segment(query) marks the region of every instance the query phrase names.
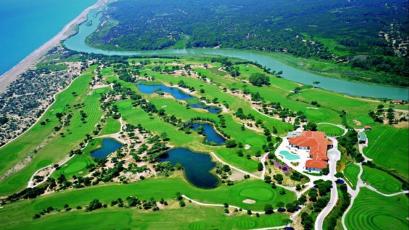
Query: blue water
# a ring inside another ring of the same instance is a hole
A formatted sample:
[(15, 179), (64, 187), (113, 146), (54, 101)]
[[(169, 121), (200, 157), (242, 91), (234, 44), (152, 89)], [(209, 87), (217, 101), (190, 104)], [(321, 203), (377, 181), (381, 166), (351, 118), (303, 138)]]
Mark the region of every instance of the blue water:
[(171, 95), (176, 99), (178, 100), (182, 100), (187, 102), (191, 108), (198, 108), (207, 110), (208, 112), (216, 114), (220, 112), (222, 110), (218, 107), (214, 106), (208, 106), (205, 104), (201, 102), (196, 102), (192, 103), (192, 99), (196, 98), (192, 96), (191, 95), (186, 93), (179, 89), (161, 84), (150, 84), (138, 83), (137, 86), (140, 92), (147, 94), (160, 93), (160, 92), (167, 93)]
[(115, 140), (111, 138), (104, 138), (102, 142), (102, 144), (100, 148), (91, 152), (91, 156), (97, 159), (104, 159), (110, 154), (122, 147), (122, 144)]
[(218, 133), (216, 131), (212, 124), (206, 123), (202, 123), (196, 122), (198, 123), (193, 123), (192, 128), (192, 129), (197, 131), (200, 128), (204, 129), (203, 130), (203, 135), (207, 138), (204, 140), (208, 143), (219, 145), (224, 144), (225, 142), (225, 138)]
[(137, 84), (138, 89), (143, 93), (148, 94), (150, 94), (158, 92), (162, 92), (170, 94), (176, 99), (181, 100), (188, 100), (194, 98), (194, 97), (184, 92), (183, 91), (173, 87), (169, 87), (161, 84), (146, 84), (141, 83)]
[(57, 34), (67, 24), (81, 13), (85, 9), (95, 3), (98, 0), (0, 0), (0, 75), (10, 69), (28, 55)]
[(283, 150), (278, 153), (285, 158), (290, 161), (295, 160), (297, 160), (301, 158), (297, 155), (289, 152), (285, 150)]
[(290, 66), (271, 56), (266, 53), (231, 49), (171, 49), (151, 51), (115, 51), (103, 50), (93, 47), (88, 46), (85, 41), (85, 38), (97, 29), (100, 19), (100, 15), (93, 11), (89, 16), (89, 21), (93, 21), (91, 27), (85, 23), (80, 26), (79, 33), (67, 40), (64, 44), (69, 49), (81, 52), (108, 55), (118, 55), (127, 56), (142, 55), (146, 56), (151, 55), (166, 55), (170, 56), (181, 55), (218, 55), (228, 57), (233, 57), (240, 58), (244, 60), (252, 61), (276, 71), (283, 71), (282, 77), (294, 81), (309, 85), (313, 85), (314, 82), (320, 82), (319, 87), (328, 90), (354, 96), (358, 96), (393, 99), (400, 99), (409, 100), (409, 88), (404, 88), (355, 82), (341, 79), (330, 78), (298, 69)]
[(174, 165), (178, 163), (182, 165), (184, 169), (185, 176), (188, 181), (194, 185), (201, 188), (213, 188), (217, 187), (218, 183), (218, 178), (209, 171), (215, 167), (215, 163), (211, 161), (210, 155), (195, 152), (185, 148), (175, 148), (170, 150), (166, 154), (161, 157), (160, 162), (168, 161)]
[(189, 104), (191, 108), (197, 108), (204, 109), (211, 113), (216, 114), (220, 113), (221, 112), (221, 108), (220, 108), (216, 106), (208, 106), (200, 102), (199, 103), (195, 103)]

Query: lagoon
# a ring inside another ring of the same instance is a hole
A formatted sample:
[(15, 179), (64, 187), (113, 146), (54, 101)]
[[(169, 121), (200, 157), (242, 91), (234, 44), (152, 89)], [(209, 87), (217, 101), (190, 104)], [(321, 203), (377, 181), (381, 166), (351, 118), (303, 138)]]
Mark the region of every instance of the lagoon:
[(217, 187), (218, 183), (218, 179), (215, 175), (210, 172), (215, 166), (215, 162), (212, 162), (211, 157), (207, 154), (195, 152), (185, 148), (175, 148), (166, 152), (160, 159), (161, 163), (167, 161), (173, 164), (173, 165), (180, 164), (182, 165), (187, 180), (194, 185), (201, 188), (213, 188)]
[(210, 55), (216, 55), (228, 57), (233, 57), (255, 62), (266, 67), (276, 71), (283, 71), (282, 77), (297, 82), (308, 85), (314, 85), (314, 82), (320, 82), (319, 87), (328, 90), (354, 96), (359, 96), (379, 98), (398, 99), (409, 100), (409, 88), (404, 88), (364, 83), (326, 77), (299, 69), (290, 66), (271, 56), (266, 53), (252, 51), (229, 49), (172, 49), (149, 51), (116, 51), (102, 50), (88, 45), (85, 41), (88, 36), (97, 29), (99, 24), (101, 15), (96, 11), (89, 13), (88, 21), (93, 23), (83, 23), (80, 27), (78, 33), (67, 40), (64, 44), (67, 48), (79, 52), (109, 55), (134, 56), (141, 55), (147, 56), (152, 55), (174, 56), (183, 55), (197, 56)]
[(94, 4), (97, 0), (34, 0), (0, 0), (0, 7), (0, 75), (9, 70), (28, 55), (49, 40), (65, 27), (64, 26), (80, 14), (84, 10), (88, 7)]

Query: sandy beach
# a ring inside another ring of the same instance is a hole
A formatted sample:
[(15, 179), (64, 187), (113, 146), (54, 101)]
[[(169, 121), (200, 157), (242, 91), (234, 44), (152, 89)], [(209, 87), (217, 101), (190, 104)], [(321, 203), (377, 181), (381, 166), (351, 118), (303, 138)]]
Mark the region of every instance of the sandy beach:
[(76, 26), (80, 24), (86, 20), (88, 14), (91, 10), (100, 8), (109, 2), (109, 0), (99, 0), (95, 4), (87, 8), (79, 15), (74, 19), (67, 24), (60, 32), (51, 39), (45, 43), (40, 47), (27, 56), (11, 69), (0, 76), (0, 93), (4, 92), (10, 84), (15, 80), (23, 73), (31, 67), (35, 65), (48, 51), (60, 44), (60, 42), (70, 37), (75, 32)]

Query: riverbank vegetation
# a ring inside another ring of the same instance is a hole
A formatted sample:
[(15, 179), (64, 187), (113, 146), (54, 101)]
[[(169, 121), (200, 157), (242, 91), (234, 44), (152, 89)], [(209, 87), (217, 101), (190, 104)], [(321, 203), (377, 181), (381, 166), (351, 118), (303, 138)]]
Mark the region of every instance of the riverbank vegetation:
[[(235, 1), (199, 1), (186, 4), (184, 0), (174, 1), (136, 1), (126, 0), (112, 3), (104, 16), (103, 26), (88, 38), (88, 43), (98, 48), (118, 50), (151, 50), (171, 48), (191, 48), (212, 47), (270, 51), (292, 54), (287, 59), (296, 66), (323, 73), (328, 76), (343, 77), (354, 80), (403, 86), (408, 86), (407, 78), (408, 74), (407, 47), (407, 23), (404, 10), (405, 1), (395, 1), (386, 5), (381, 1), (375, 3), (371, 1), (350, 2), (304, 1), (295, 5), (283, 0), (273, 2), (267, 1), (259, 1), (255, 4), (247, 0)], [(295, 61), (292, 57), (308, 58)], [(361, 15), (365, 15), (369, 20), (362, 20)]]

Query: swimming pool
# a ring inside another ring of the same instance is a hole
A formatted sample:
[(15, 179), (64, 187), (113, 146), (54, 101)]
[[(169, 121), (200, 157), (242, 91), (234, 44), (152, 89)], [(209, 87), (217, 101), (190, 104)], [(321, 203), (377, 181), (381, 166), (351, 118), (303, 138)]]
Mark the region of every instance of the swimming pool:
[(289, 152), (285, 150), (283, 150), (278, 153), (286, 159), (290, 161), (297, 160), (301, 158), (297, 155)]

